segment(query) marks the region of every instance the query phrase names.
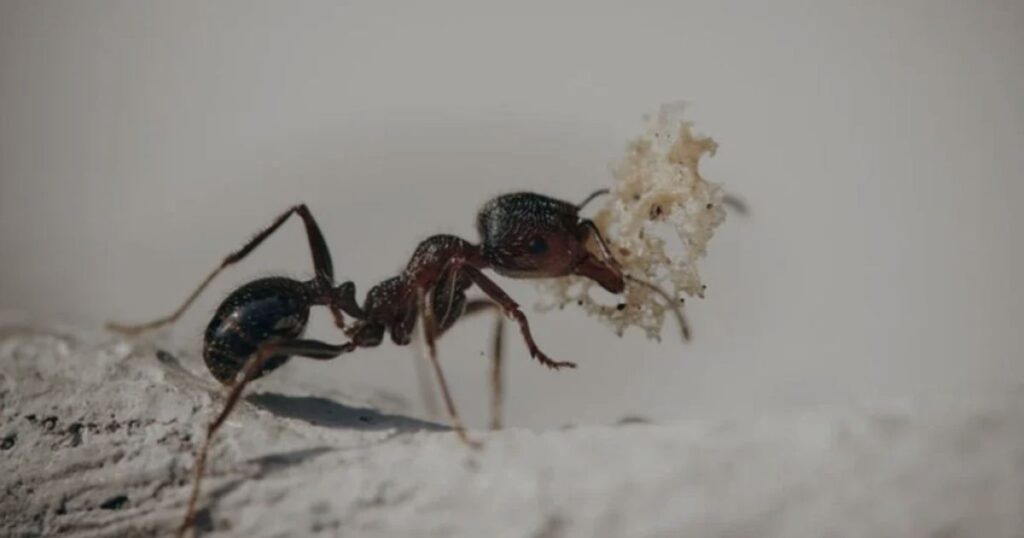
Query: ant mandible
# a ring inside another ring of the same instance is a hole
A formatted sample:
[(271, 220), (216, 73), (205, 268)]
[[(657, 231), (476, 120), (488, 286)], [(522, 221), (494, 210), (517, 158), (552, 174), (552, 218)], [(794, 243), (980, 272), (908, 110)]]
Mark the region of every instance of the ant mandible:
[[(574, 368), (575, 363), (554, 361), (535, 344), (527, 319), (516, 302), (482, 271), (486, 268), (511, 278), (547, 278), (578, 274), (594, 281), (614, 295), (623, 292), (625, 278), (596, 225), (578, 214), (588, 202), (609, 191), (603, 188), (577, 205), (535, 193), (521, 192), (499, 196), (486, 203), (479, 212), (476, 225), (482, 240), (478, 246), (453, 235), (434, 235), (419, 244), (402, 273), (371, 287), (361, 307), (356, 301), (354, 284), (350, 281), (335, 285), (331, 256), (319, 227), (305, 203), (289, 208), (241, 248), (227, 256), (171, 315), (140, 325), (107, 324), (112, 330), (131, 335), (175, 322), (222, 270), (242, 260), (295, 214), (303, 220), (316, 274), (308, 282), (275, 276), (249, 282), (228, 295), (205, 330), (203, 359), (215, 379), (231, 388), (223, 409), (207, 427), (206, 437), (195, 459), (192, 489), (180, 536), (191, 526), (211, 440), (236, 405), (246, 384), (283, 365), (292, 355), (326, 361), (362, 347), (376, 347), (388, 332), (396, 345), (408, 345), (418, 320), (426, 354), (439, 386), (453, 431), (471, 448), (480, 445), (469, 438), (457, 412), (436, 355), (435, 341), (462, 316), (494, 308), (517, 323), (532, 357), (551, 369)], [(350, 338), (348, 342), (338, 345), (302, 338), (312, 306), (328, 306), (336, 326)], [(489, 299), (468, 301), (465, 293), (475, 284)], [(496, 366), (500, 361), (499, 327), (492, 357)], [(496, 367), (492, 387), (496, 392), (500, 385)], [(347, 326), (344, 315), (356, 320)], [(493, 400), (492, 413), (499, 407)]]

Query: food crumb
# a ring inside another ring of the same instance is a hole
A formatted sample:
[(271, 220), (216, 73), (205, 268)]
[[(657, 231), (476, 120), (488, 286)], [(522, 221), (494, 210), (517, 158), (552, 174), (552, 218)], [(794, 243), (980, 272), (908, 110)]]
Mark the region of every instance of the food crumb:
[[(724, 193), (720, 186), (704, 179), (698, 168), (703, 156), (714, 156), (718, 146), (712, 138), (692, 133), (692, 123), (684, 118), (684, 106), (681, 102), (663, 106), (655, 117), (650, 118), (646, 132), (629, 144), (625, 157), (614, 172), (615, 181), (608, 199), (593, 219), (626, 274), (634, 280), (627, 280), (621, 303), (614, 307), (601, 303), (593, 292), (600, 289), (591, 281), (577, 275), (539, 281), (542, 299), (538, 306), (542, 311), (561, 307), (574, 302), (589, 314), (601, 318), (621, 336), (629, 327), (639, 327), (651, 339), (660, 339), (666, 313), (681, 308), (686, 296), (702, 297), (705, 289), (698, 270), (698, 262), (704, 255), (715, 230), (725, 220)], [(654, 290), (650, 285), (663, 289), (667, 297)], [(673, 231), (679, 242), (671, 239)]]

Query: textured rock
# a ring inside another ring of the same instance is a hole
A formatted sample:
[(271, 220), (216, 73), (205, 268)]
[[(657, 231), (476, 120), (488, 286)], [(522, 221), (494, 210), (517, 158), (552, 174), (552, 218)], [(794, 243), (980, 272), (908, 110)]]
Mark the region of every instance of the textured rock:
[[(1024, 536), (1024, 393), (991, 394), (969, 402), (946, 401), (880, 404), (875, 407), (723, 421), (650, 424), (636, 421), (616, 427), (583, 427), (554, 431), (473, 432), (487, 443), (483, 452), (469, 453), (445, 428), (372, 408), (334, 395), (290, 394), (270, 377), (255, 384), (252, 397), (234, 414), (215, 448), (201, 503), (200, 529), (213, 536), (493, 536), (504, 537), (735, 536)], [(0, 517), (3, 536), (145, 536), (168, 533), (181, 518), (194, 447), (222, 392), (195, 360), (157, 351), (145, 343), (130, 344), (100, 333), (34, 329), (9, 325), (0, 332)]]

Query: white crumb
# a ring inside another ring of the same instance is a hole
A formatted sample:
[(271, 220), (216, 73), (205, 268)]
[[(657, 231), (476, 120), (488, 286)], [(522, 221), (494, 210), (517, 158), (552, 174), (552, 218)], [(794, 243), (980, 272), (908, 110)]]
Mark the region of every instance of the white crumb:
[[(699, 163), (705, 155), (714, 156), (718, 144), (709, 137), (693, 134), (691, 122), (684, 120), (684, 105), (678, 103), (663, 106), (658, 115), (650, 120), (646, 132), (630, 144), (625, 158), (615, 171), (615, 181), (609, 198), (593, 219), (607, 241), (613, 254), (627, 275), (659, 287), (668, 287), (666, 298), (649, 287), (628, 279), (623, 297), (610, 302), (594, 296), (594, 282), (578, 276), (540, 281), (542, 299), (539, 308), (543, 310), (575, 304), (610, 324), (620, 336), (629, 327), (639, 327), (651, 338), (660, 338), (667, 313), (681, 308), (684, 296), (703, 297), (705, 287), (699, 273), (698, 262), (704, 255), (715, 230), (725, 219), (722, 188), (701, 177)], [(674, 237), (666, 237), (666, 232), (674, 233)]]

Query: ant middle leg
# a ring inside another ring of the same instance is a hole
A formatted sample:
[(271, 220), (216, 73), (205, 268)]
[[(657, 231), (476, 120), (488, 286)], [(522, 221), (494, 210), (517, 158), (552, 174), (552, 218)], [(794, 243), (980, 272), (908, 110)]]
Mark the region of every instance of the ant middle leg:
[(414, 369), (420, 396), (425, 410), (426, 416), (429, 420), (437, 420), (439, 417), (439, 409), (434, 386), (430, 378), (430, 373), (428, 370), (428, 365), (423, 362), (422, 352), (418, 354), (413, 354)]
[(270, 225), (259, 232), (239, 249), (225, 257), (219, 266), (209, 273), (199, 285), (173, 313), (150, 322), (132, 325), (108, 322), (106, 327), (113, 331), (130, 335), (161, 327), (176, 322), (202, 292), (221, 271), (243, 259), (279, 228), (292, 215), (297, 214), (302, 217), (312, 255), (315, 271), (318, 279), (325, 279), (329, 284), (333, 282), (333, 267), (330, 254), (322, 233), (306, 204), (300, 204), (290, 208), (275, 219)]
[(490, 374), (489, 378), (491, 395), (490, 410), (490, 427), (493, 431), (502, 429), (503, 417), (504, 386), (503, 377), (503, 365), (504, 315), (499, 304), (490, 300), (474, 300), (467, 303), (462, 317), (485, 311), (495, 311), (496, 315), (492, 333), (490, 356)]
[(417, 288), (417, 306), (420, 318), (420, 332), (423, 342), (423, 351), (432, 367), (445, 404), (451, 426), (461, 440), (471, 448), (477, 449), (482, 446), (480, 442), (470, 439), (456, 409), (436, 353), (436, 342), (437, 334), (434, 316), (432, 294), (426, 292), (421, 288)]
[(518, 304), (492, 280), (475, 267), (468, 265), (461, 265), (460, 270), (486, 294), (504, 310), (505, 314), (514, 319), (518, 325), (532, 357), (538, 360), (541, 364), (556, 370), (564, 367), (569, 368), (576, 368), (576, 363), (565, 361), (556, 361), (547, 356), (537, 345), (534, 340), (525, 314), (521, 311)]
[(339, 346), (314, 340), (297, 339), (280, 342), (264, 343), (246, 364), (239, 376), (233, 384), (221, 412), (207, 426), (206, 436), (197, 454), (193, 467), (193, 480), (185, 515), (178, 533), (182, 538), (194, 522), (196, 505), (199, 497), (201, 481), (204, 474), (209, 451), (216, 433), (224, 423), (237, 404), (245, 387), (258, 376), (267, 360), (274, 356), (291, 355), (320, 360), (327, 360), (335, 358), (341, 354), (355, 350), (357, 346), (351, 342)]
[[(496, 315), (491, 337), (489, 382), (491, 399), (490, 404), (490, 427), (493, 431), (502, 429), (503, 405), (504, 397), (503, 364), (504, 315), (499, 304), (487, 299), (477, 299), (467, 302), (461, 316), (462, 318), (483, 312), (494, 311)], [(421, 395), (430, 417), (436, 417), (438, 411), (434, 388), (427, 378), (427, 372), (421, 358), (414, 363)]]

